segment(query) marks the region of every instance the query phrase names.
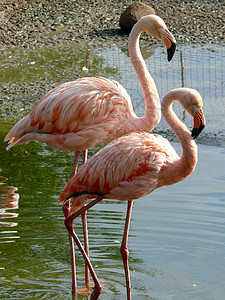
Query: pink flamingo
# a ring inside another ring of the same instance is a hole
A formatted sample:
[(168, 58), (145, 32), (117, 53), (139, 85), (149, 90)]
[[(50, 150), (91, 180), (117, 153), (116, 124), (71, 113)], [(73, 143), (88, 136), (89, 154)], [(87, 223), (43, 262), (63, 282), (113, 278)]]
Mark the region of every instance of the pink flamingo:
[[(104, 78), (94, 78), (88, 77), (65, 83), (55, 88), (44, 95), (30, 113), (22, 119), (13, 127), (5, 138), (9, 143), (7, 150), (17, 145), (28, 143), (34, 140), (48, 144), (51, 148), (56, 149), (76, 152), (71, 177), (76, 171), (80, 152), (83, 151), (83, 162), (86, 161), (87, 149), (103, 143), (111, 141), (118, 137), (137, 130), (149, 132), (156, 126), (160, 119), (160, 103), (157, 89), (153, 80), (148, 71), (145, 63), (141, 55), (139, 45), (139, 38), (142, 31), (150, 34), (163, 41), (167, 49), (169, 62), (171, 60), (175, 51), (176, 44), (176, 40), (167, 28), (164, 22), (160, 17), (153, 15), (142, 17), (133, 28), (129, 38), (129, 50), (130, 58), (141, 84), (146, 104), (146, 112), (144, 116), (139, 118), (135, 115), (130, 98), (126, 91), (118, 82)], [(87, 237), (86, 216), (83, 213), (82, 218), (84, 228), (85, 242), (88, 253)], [(72, 242), (70, 238), (72, 269), (72, 273), (75, 273), (75, 266)], [(63, 211), (66, 219), (70, 210), (69, 201), (63, 207)], [(75, 274), (73, 277), (72, 289), (75, 294), (76, 291)], [(86, 285), (89, 286), (87, 274), (86, 279)]]
[[(102, 288), (87, 255), (73, 229), (73, 220), (79, 215), (100, 201), (104, 198), (109, 199), (128, 200), (127, 214), (122, 243), (120, 249), (124, 265), (125, 271), (127, 294), (127, 299), (131, 299), (131, 294), (130, 277), (128, 263), (128, 256), (129, 254), (127, 246), (128, 234), (133, 200), (146, 195), (158, 188), (165, 185), (171, 185), (184, 179), (194, 171), (197, 161), (197, 148), (194, 138), (196, 138), (205, 126), (205, 121), (202, 109), (202, 99), (199, 93), (193, 89), (179, 88), (168, 92), (163, 99), (162, 104), (162, 113), (165, 119), (176, 135), (181, 144), (183, 151), (181, 158), (179, 157), (174, 149), (167, 140), (160, 136), (144, 132), (134, 132), (121, 137), (113, 141), (89, 159), (69, 181), (59, 199), (59, 203), (65, 203), (68, 199), (73, 198), (70, 215), (65, 221), (65, 225), (77, 244), (89, 268), (95, 284), (91, 299), (98, 299), (101, 292)], [(172, 105), (175, 100), (178, 100), (186, 111), (193, 116), (194, 123), (192, 134), (173, 112)], [(97, 198), (88, 204), (88, 200)]]

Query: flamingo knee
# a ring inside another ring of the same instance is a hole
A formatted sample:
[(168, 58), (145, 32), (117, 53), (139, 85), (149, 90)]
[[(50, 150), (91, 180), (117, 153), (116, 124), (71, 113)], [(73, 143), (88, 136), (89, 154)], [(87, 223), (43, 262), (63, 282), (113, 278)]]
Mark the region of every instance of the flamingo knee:
[(123, 261), (128, 261), (129, 253), (129, 249), (128, 251), (127, 245), (123, 245), (123, 243), (120, 248), (120, 251)]
[(73, 220), (71, 218), (67, 217), (66, 217), (64, 221), (65, 226), (70, 234), (72, 235), (73, 229)]

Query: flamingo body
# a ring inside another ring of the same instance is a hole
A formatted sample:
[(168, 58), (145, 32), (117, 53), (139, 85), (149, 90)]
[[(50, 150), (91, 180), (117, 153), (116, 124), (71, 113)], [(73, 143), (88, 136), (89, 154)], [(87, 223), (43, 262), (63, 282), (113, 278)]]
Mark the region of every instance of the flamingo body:
[[(91, 198), (95, 198), (95, 194), (104, 194), (104, 198), (123, 200), (132, 200), (147, 195), (162, 184), (161, 179), (161, 171), (164, 166), (168, 164), (174, 163), (180, 158), (174, 149), (167, 140), (160, 136), (143, 132), (133, 132), (133, 133), (123, 136), (113, 141), (102, 149), (88, 160), (84, 165), (79, 168), (79, 172), (69, 181), (65, 190), (60, 197), (60, 202), (69, 198), (86, 192), (91, 194)], [(162, 183), (170, 184), (169, 180)], [(87, 198), (88, 194), (82, 197)]]
[(34, 140), (48, 144), (51, 148), (56, 149), (70, 151), (81, 151), (111, 140), (114, 138), (127, 132), (134, 131), (136, 125), (135, 120), (137, 118), (133, 110), (130, 98), (126, 91), (118, 82), (104, 78), (89, 77), (79, 79), (62, 84), (44, 95), (31, 112), (16, 124), (6, 137), (10, 144), (7, 148), (7, 150), (16, 145), (27, 143)]

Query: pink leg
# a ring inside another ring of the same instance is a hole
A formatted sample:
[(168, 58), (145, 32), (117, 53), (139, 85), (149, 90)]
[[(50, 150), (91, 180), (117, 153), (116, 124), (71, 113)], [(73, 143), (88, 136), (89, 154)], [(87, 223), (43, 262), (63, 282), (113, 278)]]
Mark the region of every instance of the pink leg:
[[(72, 279), (72, 293), (74, 296), (77, 292), (76, 275), (76, 271), (75, 256), (75, 252), (73, 239), (68, 231), (69, 241), (70, 249), (71, 261)], [(70, 209), (70, 201), (67, 201), (62, 207), (65, 218), (66, 219), (68, 217)]]
[[(87, 220), (87, 211), (85, 211), (85, 212), (81, 214), (83, 228), (84, 242), (84, 248), (87, 255), (89, 258), (89, 248), (88, 237)], [(86, 263), (85, 265), (85, 284), (88, 289), (90, 288), (89, 271), (89, 269)]]
[(131, 292), (130, 279), (130, 275), (128, 261), (129, 253), (127, 245), (128, 235), (129, 231), (130, 221), (133, 203), (133, 201), (128, 201), (127, 213), (126, 218), (124, 231), (123, 238), (120, 250), (123, 261), (125, 272), (126, 283), (127, 293), (127, 300), (131, 300)]
[(82, 214), (86, 211), (91, 207), (103, 199), (103, 196), (100, 196), (88, 204), (82, 207), (82, 208), (72, 215), (65, 219), (65, 225), (68, 231), (73, 238), (82, 254), (85, 260), (85, 264), (86, 264), (93, 278), (94, 284), (94, 290), (91, 295), (91, 300), (94, 300), (98, 299), (102, 289), (101, 285), (98, 279), (92, 266), (88, 256), (85, 251), (73, 229), (73, 220), (77, 217)]
[(83, 151), (82, 164), (84, 164), (87, 160), (88, 149), (87, 149)]
[[(69, 239), (70, 248), (71, 260), (72, 278), (72, 294), (74, 294), (74, 296), (77, 292), (76, 275), (75, 254), (74, 245), (74, 244), (73, 240), (71, 236), (68, 231)], [(77, 169), (78, 161), (79, 161), (80, 151), (75, 152), (75, 156), (72, 170), (71, 177), (76, 173)], [(65, 218), (65, 219), (68, 218), (69, 213), (70, 209), (70, 201), (67, 201), (62, 207)]]
[(69, 177), (72, 177), (75, 173), (76, 175), (77, 169), (77, 168), (79, 160), (80, 155), (80, 151), (76, 151), (74, 159), (74, 161), (72, 169), (71, 176)]
[[(81, 214), (83, 228), (84, 244), (84, 248), (87, 255), (89, 258), (89, 250), (88, 237), (87, 220), (87, 209), (85, 212)], [(89, 271), (88, 265), (85, 262), (85, 284), (88, 289), (90, 288)], [(88, 150), (84, 150), (83, 153), (83, 159), (82, 164), (84, 164), (87, 160), (87, 154)]]

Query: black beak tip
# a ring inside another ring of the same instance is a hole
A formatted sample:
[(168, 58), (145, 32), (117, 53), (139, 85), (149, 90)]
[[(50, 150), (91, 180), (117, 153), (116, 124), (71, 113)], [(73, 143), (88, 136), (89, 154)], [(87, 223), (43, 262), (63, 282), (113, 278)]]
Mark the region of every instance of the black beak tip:
[(198, 136), (202, 131), (204, 129), (205, 125), (203, 125), (197, 128), (193, 128), (192, 131), (192, 137), (194, 140), (197, 136), (198, 138)]
[(172, 43), (171, 41), (171, 47), (167, 49), (167, 55), (168, 61), (171, 61), (174, 55), (176, 48), (176, 43)]

